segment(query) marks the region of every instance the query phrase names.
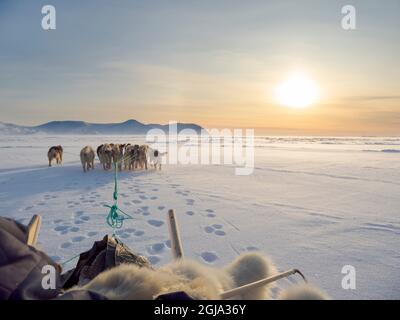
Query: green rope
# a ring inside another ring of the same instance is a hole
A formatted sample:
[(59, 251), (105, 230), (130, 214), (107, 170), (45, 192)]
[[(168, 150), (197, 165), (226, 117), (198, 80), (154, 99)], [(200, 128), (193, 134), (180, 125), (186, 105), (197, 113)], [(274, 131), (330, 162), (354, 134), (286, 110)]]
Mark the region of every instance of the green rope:
[(106, 207), (110, 208), (110, 210), (106, 218), (106, 222), (109, 226), (113, 228), (113, 236), (115, 236), (115, 229), (119, 229), (122, 228), (124, 220), (131, 219), (133, 219), (133, 217), (121, 210), (118, 206), (118, 162), (114, 163), (114, 190), (113, 195), (114, 203), (112, 206), (108, 205), (103, 205)]

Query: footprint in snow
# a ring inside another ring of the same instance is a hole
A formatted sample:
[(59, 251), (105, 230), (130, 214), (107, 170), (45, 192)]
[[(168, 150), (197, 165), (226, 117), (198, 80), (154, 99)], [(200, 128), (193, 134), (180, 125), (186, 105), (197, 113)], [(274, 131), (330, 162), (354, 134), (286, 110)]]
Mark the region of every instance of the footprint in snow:
[(165, 244), (163, 243), (156, 243), (152, 245), (148, 248), (147, 247), (147, 251), (150, 255), (155, 254), (162, 252), (165, 248)]
[(206, 233), (213, 233), (214, 232), (214, 228), (210, 226), (206, 226), (204, 229)]
[(134, 232), (134, 235), (138, 237), (139, 236), (141, 236), (145, 234), (145, 232), (141, 230), (138, 230)]
[(212, 226), (207, 226), (204, 228), (205, 232), (210, 234), (213, 233), (218, 236), (224, 236), (227, 234), (222, 230), (222, 225), (215, 224)]
[(259, 248), (254, 246), (249, 246), (245, 248), (247, 249), (245, 250), (250, 251), (259, 251)]
[(163, 221), (159, 220), (148, 220), (147, 222), (151, 225), (158, 228), (159, 227), (161, 227), (164, 223)]
[(98, 233), (94, 231), (90, 231), (92, 232), (88, 232), (87, 235), (87, 236), (92, 237), (97, 235)]
[(156, 263), (160, 262), (160, 258), (156, 256), (149, 256), (147, 257), (149, 261), (152, 265), (158, 264)]
[(63, 249), (66, 249), (70, 247), (72, 244), (70, 242), (66, 242), (60, 245), (62, 246), (59, 246)]
[(54, 228), (55, 231), (60, 232), (67, 230), (68, 230), (69, 227), (67, 226), (58, 226)]
[(75, 242), (80, 242), (84, 240), (86, 238), (83, 236), (75, 236), (77, 237), (73, 237), (71, 240), (71, 241), (77, 243)]
[(213, 233), (216, 235), (220, 236), (224, 236), (227, 234), (223, 231), (221, 230), (217, 230)]
[(202, 252), (200, 255), (203, 260), (207, 263), (211, 263), (215, 262), (218, 258), (219, 257), (215, 254), (217, 253), (211, 252), (209, 252), (205, 251), (207, 252)]
[(125, 239), (130, 237), (130, 234), (124, 232), (120, 234), (119, 237), (124, 238)]

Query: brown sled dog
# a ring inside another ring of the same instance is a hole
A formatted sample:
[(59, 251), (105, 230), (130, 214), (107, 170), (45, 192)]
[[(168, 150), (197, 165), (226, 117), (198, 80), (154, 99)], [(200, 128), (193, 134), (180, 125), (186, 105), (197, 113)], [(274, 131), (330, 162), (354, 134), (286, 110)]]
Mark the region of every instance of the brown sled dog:
[(49, 150), (47, 156), (48, 154), (49, 167), (51, 167), (51, 164), (54, 159), (55, 159), (57, 164), (62, 164), (63, 149), (61, 145), (57, 145), (59, 146), (52, 146)]

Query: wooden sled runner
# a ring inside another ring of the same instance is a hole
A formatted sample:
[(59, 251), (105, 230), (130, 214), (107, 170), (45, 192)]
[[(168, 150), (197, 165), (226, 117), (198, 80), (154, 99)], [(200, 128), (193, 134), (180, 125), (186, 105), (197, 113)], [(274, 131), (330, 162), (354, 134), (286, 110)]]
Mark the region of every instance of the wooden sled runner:
[(35, 247), (37, 242), (38, 236), (40, 231), (41, 221), (42, 220), (40, 215), (34, 215), (31, 219), (27, 227), (28, 229), (27, 237), (26, 241), (27, 245)]

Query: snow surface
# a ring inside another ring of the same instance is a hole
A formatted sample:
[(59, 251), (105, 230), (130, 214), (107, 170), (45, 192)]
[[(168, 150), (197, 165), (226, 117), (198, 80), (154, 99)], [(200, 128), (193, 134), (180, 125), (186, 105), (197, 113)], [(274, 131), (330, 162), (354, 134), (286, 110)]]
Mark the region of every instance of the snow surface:
[[(120, 176), (120, 207), (136, 219), (125, 221), (123, 229), (118, 232), (118, 237), (132, 249), (149, 257), (152, 263), (158, 265), (171, 261), (166, 220), (167, 209), (172, 208), (177, 212), (186, 256), (216, 266), (225, 265), (241, 252), (259, 250), (272, 258), (280, 269), (298, 268), (315, 284), (321, 287), (334, 298), (343, 299), (400, 298), (400, 138), (256, 137), (255, 172), (249, 176), (235, 176), (233, 167), (220, 165), (165, 165), (162, 171), (122, 172)], [(91, 247), (92, 243), (111, 231), (104, 221), (109, 210), (102, 205), (112, 203), (113, 173), (101, 170), (97, 160), (96, 170), (83, 174), (79, 158), (79, 151), (86, 143), (94, 146), (106, 142), (141, 142), (144, 137), (130, 136), (54, 136), (20, 135), (0, 137), (0, 214), (27, 223), (33, 214), (42, 214), (43, 221), (39, 239), (41, 248), (58, 262), (62, 262)], [(49, 146), (62, 144), (65, 150), (63, 166), (48, 168), (46, 155)], [(341, 270), (346, 264), (356, 267), (356, 290), (344, 290), (341, 286), (342, 277)], [(75, 260), (67, 265), (67, 269), (73, 267)]]

